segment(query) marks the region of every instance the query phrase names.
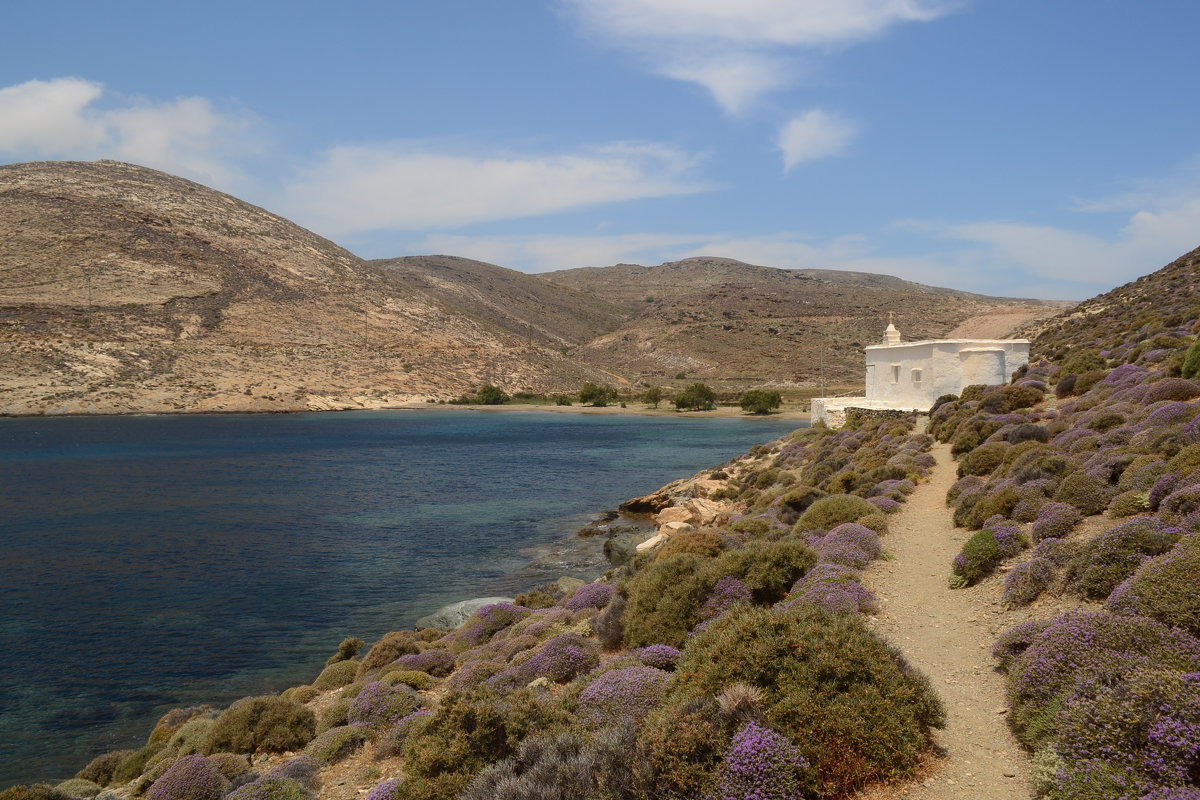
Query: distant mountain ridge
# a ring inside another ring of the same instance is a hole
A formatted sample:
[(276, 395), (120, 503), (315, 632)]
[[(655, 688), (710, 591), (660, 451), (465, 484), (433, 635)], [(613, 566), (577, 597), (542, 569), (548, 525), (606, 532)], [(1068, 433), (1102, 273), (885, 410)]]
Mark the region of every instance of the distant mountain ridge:
[(698, 379), (742, 387), (755, 384), (807, 385), (861, 381), (861, 346), (877, 340), (891, 310), (908, 339), (938, 336), (982, 314), (1044, 316), (1055, 309), (1036, 301), (1014, 301), (913, 284), (896, 278), (821, 270), (782, 270), (718, 258), (687, 259), (654, 267), (623, 265), (531, 275), (455, 256), (415, 256), (368, 261), (270, 212), (190, 181), (136, 165), (104, 162), (34, 162), (0, 167), (0, 413), (106, 413), (370, 408), (454, 397), (493, 382), (509, 391), (572, 392), (586, 379), (624, 386)]

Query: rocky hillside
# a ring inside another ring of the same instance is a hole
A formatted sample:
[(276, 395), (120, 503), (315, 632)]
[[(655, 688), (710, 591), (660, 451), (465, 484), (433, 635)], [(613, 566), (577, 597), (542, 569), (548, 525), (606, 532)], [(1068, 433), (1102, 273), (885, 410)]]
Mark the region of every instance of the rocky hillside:
[(1084, 302), (1058, 316), (1022, 328), (1022, 334), (1034, 339), (1033, 356), (1063, 359), (1074, 353), (1077, 360), (1085, 353), (1117, 363), (1158, 362), (1181, 357), (1182, 349), (1188, 346), (1195, 322), (1200, 316), (1200, 247), (1157, 271)]
[(728, 258), (691, 258), (654, 267), (623, 265), (546, 273), (545, 279), (564, 287), (593, 294), (623, 308), (632, 318), (620, 327), (584, 345), (575, 353), (580, 360), (613, 372), (649, 380), (681, 373), (702, 379), (802, 385), (861, 382), (863, 346), (879, 342), (891, 311), (906, 340), (943, 337), (971, 320), (989, 316), (1009, 323), (972, 334), (985, 338), (1007, 335), (1012, 323), (1057, 314), (1063, 304), (989, 297), (914, 283), (889, 276), (825, 270), (786, 270), (751, 265)]
[(347, 251), (269, 212), (186, 180), (134, 165), (103, 161), (94, 163), (53, 162), (0, 165), (0, 413), (94, 413), (314, 409), (372, 407), (432, 396), (450, 397), (490, 381), (516, 389), (545, 390), (597, 377), (595, 373), (484, 318), (468, 316), (400, 276), (386, 277)]

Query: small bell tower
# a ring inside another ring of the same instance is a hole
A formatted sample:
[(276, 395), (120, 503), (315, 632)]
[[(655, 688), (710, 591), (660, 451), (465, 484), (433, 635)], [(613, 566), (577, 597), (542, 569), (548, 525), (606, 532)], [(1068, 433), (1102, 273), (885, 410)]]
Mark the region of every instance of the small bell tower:
[(885, 331), (883, 344), (889, 346), (901, 344), (901, 334), (895, 326), (893, 312), (889, 312), (889, 323)]

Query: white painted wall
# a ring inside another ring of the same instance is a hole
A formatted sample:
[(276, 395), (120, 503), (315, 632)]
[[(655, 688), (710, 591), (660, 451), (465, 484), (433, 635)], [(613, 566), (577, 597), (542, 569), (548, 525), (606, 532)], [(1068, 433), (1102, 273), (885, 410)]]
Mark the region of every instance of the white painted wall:
[(1030, 342), (1026, 340), (933, 340), (866, 347), (866, 400), (872, 408), (906, 408), (927, 409), (942, 394), (959, 394), (965, 386), (980, 383), (990, 385), (1007, 383), (1015, 370), (1028, 363)]

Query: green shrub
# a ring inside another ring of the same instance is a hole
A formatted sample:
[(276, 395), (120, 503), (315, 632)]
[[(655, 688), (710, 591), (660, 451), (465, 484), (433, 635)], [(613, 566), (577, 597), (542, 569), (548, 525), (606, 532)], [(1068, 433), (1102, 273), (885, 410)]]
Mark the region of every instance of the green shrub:
[(95, 758), (75, 774), (74, 778), (91, 782), (103, 787), (113, 782), (113, 776), (120, 764), (137, 751), (130, 749), (123, 749), (108, 752)]
[(959, 426), (959, 428), (950, 440), (952, 456), (957, 457), (971, 451), (981, 443), (982, 439), (977, 430), (963, 426)]
[(846, 494), (834, 494), (815, 501), (799, 518), (794, 527), (794, 531), (801, 532), (812, 530), (827, 530), (847, 522), (854, 522), (870, 514), (878, 513), (878, 508), (864, 498)]
[(1075, 348), (1061, 362), (1062, 374), (1073, 374), (1078, 375), (1090, 371), (1103, 369), (1107, 364), (1097, 351), (1085, 348)]
[(245, 697), (234, 703), (215, 720), (206, 742), (206, 752), (226, 751), (243, 753), (266, 752), (282, 752), (299, 749), (315, 737), (316, 715), (303, 705), (275, 696)]
[(1192, 379), (1200, 375), (1200, 339), (1197, 339), (1187, 350), (1180, 371), (1182, 378)]
[(698, 611), (710, 587), (700, 574), (702, 559), (690, 553), (683, 553), (656, 560), (636, 573), (627, 583), (626, 590), (628, 601), (622, 621), (623, 637), (627, 647), (636, 647), (659, 643), (682, 647), (691, 628), (699, 622)]
[(1091, 370), (1078, 375), (1074, 384), (1074, 389), (1075, 393), (1081, 395), (1086, 393), (1109, 374), (1107, 370), (1100, 369), (1096, 370)]
[(434, 688), (440, 684), (440, 680), (424, 672), (413, 670), (398, 669), (389, 671), (382, 671), (380, 675), (379, 680), (390, 685), (405, 684), (417, 690), (425, 691)]
[(792, 609), (782, 610), (743, 606), (734, 608), (695, 637), (678, 664), (671, 697), (678, 699), (713, 697), (736, 682), (746, 684), (762, 692), (761, 712), (772, 729), (790, 738), (815, 771), (821, 797), (844, 794), (870, 781), (894, 779), (912, 774), (929, 742), (930, 728), (942, 726), (945, 714), (927, 679), (905, 663), (898, 653), (872, 634), (859, 615), (829, 613), (804, 603)]
[(216, 720), (208, 717), (197, 717), (188, 721), (175, 732), (167, 741), (164, 751), (176, 757), (208, 752), (207, 743)]
[(682, 701), (660, 708), (649, 715), (638, 734), (638, 757), (633, 766), (639, 783), (647, 788), (646, 796), (658, 798), (706, 798), (714, 796), (715, 774), (728, 747), (730, 734), (715, 702), (710, 697), (702, 700)]
[(984, 384), (973, 384), (964, 387), (959, 397), (959, 401), (964, 403), (966, 402), (982, 400), (984, 396), (987, 386)]
[(712, 389), (703, 383), (695, 383), (686, 387), (683, 392), (674, 399), (674, 404), (678, 410), (707, 410), (714, 407), (716, 397)]
[(356, 637), (347, 637), (340, 643), (337, 651), (327, 660), (326, 665), (328, 666), (338, 662), (347, 661), (354, 658), (364, 645), (363, 641)]
[(1125, 491), (1113, 498), (1106, 511), (1108, 516), (1116, 518), (1122, 518), (1144, 513), (1149, 511), (1149, 491)]
[(1168, 552), (1143, 562), (1129, 579), (1118, 586), (1109, 596), (1108, 607), (1115, 612), (1150, 617), (1171, 626), (1189, 630), (1193, 635), (1200, 636), (1200, 535), (1193, 534), (1182, 539)]
[(224, 752), (210, 755), (208, 759), (221, 775), (227, 779), (232, 780), (251, 771), (251, 766), (249, 762), (244, 756), (232, 753)]
[(307, 703), (319, 696), (322, 693), (316, 687), (309, 685), (304, 685), (290, 688), (280, 693), (280, 697), (292, 701), (303, 704)]
[(68, 796), (49, 784), (35, 784), (33, 785), (17, 785), (0, 792), (0, 800), (69, 800)]
[(1064, 477), (1053, 497), (1055, 501), (1068, 503), (1074, 506), (1085, 515), (1093, 515), (1102, 513), (1115, 494), (1115, 487), (1110, 486), (1082, 470), (1077, 470)]
[(986, 520), (994, 516), (1010, 517), (1014, 509), (1022, 498), (1016, 489), (1010, 486), (1003, 486), (997, 489), (985, 490), (965, 496), (956, 509), (953, 523), (971, 529), (979, 529)]
[(618, 395), (617, 391), (614, 387), (606, 385), (602, 386), (591, 382), (585, 382), (581, 388), (579, 395), (580, 402), (586, 405), (588, 404), (600, 407), (606, 407), (609, 403), (617, 400)]
[(531, 735), (549, 735), (566, 730), (571, 720), (553, 695), (523, 688), (502, 696), (482, 688), (465, 692), (454, 692), (446, 696), (429, 722), (412, 731), (404, 743), (405, 768), (408, 777), (405, 786), (407, 800), (440, 800), (457, 796), (483, 767), (514, 754), (522, 741)]
[(99, 784), (85, 779), (74, 778), (60, 783), (55, 786), (55, 790), (71, 798), (92, 798), (99, 794), (103, 789)]
[(215, 717), (216, 713), (212, 707), (207, 705), (194, 707), (173, 709), (162, 716), (158, 721), (148, 739), (148, 743), (165, 742), (188, 721), (198, 716), (209, 717)]
[(364, 745), (370, 739), (370, 732), (366, 727), (355, 725), (346, 725), (331, 728), (322, 733), (306, 745), (302, 755), (316, 759), (326, 766), (334, 764), (350, 756)]
[(959, 580), (951, 580), (952, 588), (973, 585), (993, 571), (1004, 560), (994, 531), (985, 529), (979, 531), (970, 537), (953, 563), (952, 568), (953, 575)]
[(110, 783), (115, 784), (121, 784), (130, 782), (142, 775), (149, 760), (165, 748), (166, 742), (158, 741), (131, 752), (118, 764), (113, 773)]
[(321, 691), (326, 691), (343, 687), (355, 681), (360, 662), (352, 659), (336, 661), (327, 666), (313, 682), (312, 686)]
[(475, 402), (481, 405), (501, 405), (509, 402), (511, 398), (508, 394), (498, 387), (488, 384), (479, 388), (476, 393)]
[(764, 537), (771, 533), (773, 529), (772, 523), (766, 519), (758, 517), (744, 517), (729, 524), (727, 530), (731, 533), (742, 534), (751, 538)]
[(417, 653), (419, 649), (416, 643), (419, 639), (417, 634), (412, 631), (394, 631), (386, 634), (372, 646), (358, 667), (356, 678), (360, 680), (365, 677), (367, 673), (391, 663), (402, 655)]
[(701, 581), (706, 590), (716, 585), (717, 581), (724, 576), (731, 576), (739, 579), (749, 588), (755, 602), (770, 604), (782, 599), (792, 584), (810, 570), (817, 563), (817, 554), (803, 542), (795, 540), (774, 541), (751, 541), (742, 549), (729, 551), (703, 565)]
[(980, 445), (964, 455), (959, 461), (957, 472), (959, 478), (969, 475), (984, 476), (989, 475), (1003, 463), (1006, 453), (1012, 447), (1006, 442), (988, 442)]
[(317, 719), (315, 733), (321, 733), (334, 727), (348, 724), (349, 709), (354, 697), (339, 697), (334, 702), (322, 709)]
[(697, 530), (678, 533), (670, 538), (660, 549), (656, 557), (660, 559), (681, 553), (688, 553), (707, 558), (716, 556), (721, 552), (722, 546), (721, 538), (715, 531), (707, 530)]

